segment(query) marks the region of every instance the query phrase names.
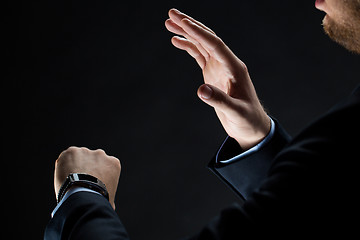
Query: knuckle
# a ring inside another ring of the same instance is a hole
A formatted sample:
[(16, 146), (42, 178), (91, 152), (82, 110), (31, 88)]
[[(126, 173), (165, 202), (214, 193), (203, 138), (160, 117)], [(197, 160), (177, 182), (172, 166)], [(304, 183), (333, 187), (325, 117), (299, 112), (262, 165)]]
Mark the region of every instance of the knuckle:
[(75, 153), (79, 151), (80, 151), (81, 148), (73, 146), (72, 146), (65, 150), (67, 153), (72, 153), (70, 154)]
[(78, 150), (80, 150), (84, 152), (90, 152), (90, 149), (86, 147), (82, 147)]
[(214, 37), (214, 41), (219, 45), (225, 45), (224, 41), (219, 37), (215, 35)]
[(121, 163), (119, 159), (115, 157), (111, 156), (112, 157), (109, 157), (110, 162), (111, 162), (113, 167), (116, 168), (116, 169), (121, 171)]
[(71, 146), (69, 147), (60, 154), (59, 159), (62, 158), (66, 157), (73, 154), (79, 150), (80, 149), (74, 146)]
[(61, 153), (55, 163), (55, 166), (59, 165), (63, 165), (64, 164), (72, 159), (74, 159), (76, 155), (80, 152), (82, 148), (77, 147), (73, 146), (71, 146), (62, 152)]
[(213, 38), (214, 44), (217, 46), (224, 46), (225, 44), (222, 39), (215, 35)]
[(223, 50), (227, 47), (226, 46), (222, 39), (217, 36), (214, 36), (212, 40), (212, 42), (210, 50), (213, 52), (217, 51), (218, 50)]
[(106, 152), (102, 149), (98, 149), (94, 151), (95, 154), (102, 155), (106, 156)]
[(244, 71), (247, 72), (248, 72), (248, 68), (246, 64), (242, 61), (240, 60), (241, 65)]
[(75, 151), (79, 150), (79, 148), (74, 146), (70, 146), (66, 151), (67, 152), (75, 152)]

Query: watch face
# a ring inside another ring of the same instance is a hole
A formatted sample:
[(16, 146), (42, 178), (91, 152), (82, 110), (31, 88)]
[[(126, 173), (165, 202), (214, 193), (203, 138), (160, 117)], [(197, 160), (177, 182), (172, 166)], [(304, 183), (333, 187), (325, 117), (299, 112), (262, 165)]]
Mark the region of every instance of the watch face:
[(78, 178), (81, 180), (86, 180), (96, 183), (98, 182), (98, 179), (97, 178), (90, 175), (87, 175), (81, 174), (81, 177)]
[(108, 193), (105, 184), (95, 177), (87, 174), (79, 173), (71, 173), (66, 179), (62, 186), (61, 187), (58, 196), (58, 203), (59, 203), (69, 188), (74, 185), (78, 185), (87, 188), (94, 190), (102, 194), (105, 198), (109, 199)]
[(96, 183), (98, 182), (98, 179), (95, 177), (87, 174), (79, 173), (72, 173), (68, 176), (70, 177), (72, 181), (76, 181), (83, 180), (90, 181)]

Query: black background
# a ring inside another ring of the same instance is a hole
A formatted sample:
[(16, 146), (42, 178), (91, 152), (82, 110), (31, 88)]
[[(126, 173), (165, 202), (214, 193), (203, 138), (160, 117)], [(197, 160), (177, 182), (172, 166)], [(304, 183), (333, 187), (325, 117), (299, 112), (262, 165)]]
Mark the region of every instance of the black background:
[(323, 32), (321, 22), (324, 14), (314, 8), (314, 1), (211, 1), (207, 0), (131, 1), (79, 0), (74, 1), (8, 1), (2, 13), (4, 26), (2, 30), (4, 67), (1, 83), (2, 101), (2, 199), (6, 201), (2, 206), (2, 217), (7, 220), (4, 236), (9, 236), (7, 230), (16, 238), (40, 239), (55, 204), (53, 189), (53, 167), (58, 155), (69, 146), (85, 146), (91, 149), (101, 148), (120, 159), (123, 167), (116, 202), (118, 212), (132, 239), (174, 239), (195, 233), (224, 207), (237, 200), (236, 196), (205, 168), (226, 135), (212, 109), (197, 99), (196, 91), (202, 80), (201, 72), (194, 60), (170, 44), (172, 34), (166, 31), (164, 24), (169, 8), (175, 7), (193, 16), (213, 29), (247, 65), (260, 98), (271, 115), (276, 117), (293, 136), (305, 125), (350, 93), (360, 78), (359, 58), (333, 43)]

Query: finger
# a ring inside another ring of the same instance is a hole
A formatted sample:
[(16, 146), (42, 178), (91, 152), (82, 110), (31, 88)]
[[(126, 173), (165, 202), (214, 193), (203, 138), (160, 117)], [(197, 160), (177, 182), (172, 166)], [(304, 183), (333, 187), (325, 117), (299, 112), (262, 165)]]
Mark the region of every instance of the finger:
[(199, 87), (197, 94), (198, 93), (199, 98), (209, 105), (215, 108), (215, 110), (227, 115), (239, 114), (238, 112), (238, 108), (231, 97), (216, 87), (208, 84), (204, 84)]
[(188, 19), (185, 18), (181, 20), (181, 24), (180, 25), (185, 32), (191, 37), (193, 38), (201, 44), (207, 51), (211, 53), (215, 53), (215, 50), (224, 45), (224, 44), (221, 39), (212, 33), (196, 24)]
[[(194, 42), (198, 42), (199, 46), (197, 45), (200, 51), (204, 54), (202, 48), (212, 56), (217, 58), (217, 60), (226, 62), (227, 61), (232, 61), (233, 57), (234, 57), (231, 51), (215, 33), (215, 32), (210, 29), (200, 22), (194, 19), (187, 15), (182, 13), (176, 9), (171, 9), (169, 12), (170, 19), (187, 33), (184, 36)], [(209, 58), (205, 55), (206, 59)]]
[(180, 23), (182, 19), (186, 18), (203, 28), (208, 31), (214, 34), (215, 34), (215, 32), (200, 22), (189, 16), (185, 14), (174, 8), (169, 10), (169, 17), (175, 21), (176, 23)]
[(172, 20), (170, 19), (168, 19), (165, 21), (165, 25), (168, 30), (173, 33), (184, 36), (188, 34), (178, 25)]
[(191, 36), (184, 31), (181, 26), (181, 22), (184, 18), (192, 22), (207, 31), (215, 35), (217, 35), (212, 30), (200, 22), (185, 14), (176, 9), (172, 9), (170, 10), (169, 11), (169, 15), (171, 22), (169, 20), (168, 23), (169, 24), (173, 25), (171, 26), (168, 26), (177, 32), (173, 32), (175, 33), (183, 36), (195, 43), (199, 50), (207, 60), (209, 59), (210, 55), (206, 49)]
[(208, 52), (202, 47), (200, 43), (199, 43), (185, 32), (184, 30), (170, 19), (169, 19), (165, 21), (165, 25), (168, 30), (173, 33), (184, 36), (186, 38), (191, 41), (195, 45), (206, 60), (208, 60), (210, 56)]
[(206, 64), (206, 60), (199, 50), (195, 45), (195, 44), (188, 40), (187, 39), (176, 36), (172, 38), (172, 44), (176, 47), (183, 50), (187, 51), (189, 55), (191, 55), (197, 62), (201, 69), (202, 68), (203, 69), (204, 68)]

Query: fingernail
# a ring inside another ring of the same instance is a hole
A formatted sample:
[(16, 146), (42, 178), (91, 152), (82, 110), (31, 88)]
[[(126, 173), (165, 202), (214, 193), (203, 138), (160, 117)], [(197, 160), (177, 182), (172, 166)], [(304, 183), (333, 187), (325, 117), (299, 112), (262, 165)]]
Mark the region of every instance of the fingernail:
[(200, 94), (202, 98), (207, 100), (210, 99), (213, 93), (213, 91), (209, 86), (205, 85), (206, 86), (202, 87)]

